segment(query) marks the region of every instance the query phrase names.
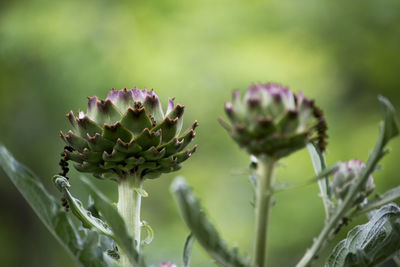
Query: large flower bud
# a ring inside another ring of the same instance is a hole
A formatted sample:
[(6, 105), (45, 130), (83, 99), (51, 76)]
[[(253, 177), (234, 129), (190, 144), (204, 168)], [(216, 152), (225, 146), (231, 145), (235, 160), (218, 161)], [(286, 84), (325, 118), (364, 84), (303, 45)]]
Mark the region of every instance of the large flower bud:
[(76, 117), (72, 111), (66, 115), (73, 127), (67, 134), (61, 133), (61, 137), (70, 147), (64, 151), (66, 158), (75, 162), (74, 166), (78, 171), (91, 173), (98, 178), (108, 178), (116, 180), (121, 177), (135, 173), (144, 178), (157, 178), (160, 174), (177, 170), (181, 167), (181, 163), (190, 157), (196, 151), (196, 146), (191, 149), (184, 150), (195, 136), (194, 130), (197, 125), (196, 121), (186, 133), (180, 134), (183, 122), (184, 106), (174, 104), (174, 100), (170, 98), (166, 112), (164, 113), (158, 97), (153, 90), (149, 91), (145, 89), (141, 90), (135, 88), (129, 90), (125, 89), (119, 90), (112, 89), (105, 100), (99, 100), (96, 96), (89, 98), (88, 109), (86, 114), (80, 111)]
[[(342, 162), (338, 170), (334, 173), (332, 181), (332, 189), (335, 196), (338, 201), (343, 201), (348, 193), (351, 186), (359, 177), (361, 170), (365, 167), (364, 163), (358, 160), (352, 160), (343, 163)], [(362, 202), (368, 195), (372, 193), (375, 188), (375, 185), (373, 181), (373, 177), (369, 176), (367, 180), (357, 194), (354, 199), (354, 203), (358, 204)]]
[(233, 92), (233, 102), (226, 102), (225, 106), (225, 110), (231, 124), (225, 122), (220, 120), (221, 125), (226, 129), (231, 137), (242, 147), (249, 153), (256, 156), (265, 155), (277, 158), (285, 157), (295, 151), (305, 147), (307, 143), (314, 140), (318, 142), (318, 145), (321, 151), (325, 151), (326, 141), (326, 131), (327, 127), (322, 111), (314, 105), (313, 101), (305, 98), (301, 92), (296, 95), (292, 93), (289, 89), (273, 83), (261, 84), (251, 86), (242, 98), (237, 90)]

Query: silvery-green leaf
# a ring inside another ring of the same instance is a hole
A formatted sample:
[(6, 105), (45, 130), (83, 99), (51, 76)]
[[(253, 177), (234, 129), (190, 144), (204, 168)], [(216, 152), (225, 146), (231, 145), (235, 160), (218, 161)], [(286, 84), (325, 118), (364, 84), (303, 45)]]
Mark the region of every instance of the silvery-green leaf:
[(102, 234), (113, 238), (113, 234), (111, 230), (107, 224), (100, 219), (92, 216), (91, 212), (85, 209), (82, 204), (79, 200), (73, 197), (68, 188), (70, 187), (69, 181), (64, 177), (59, 175), (53, 176), (53, 181), (56, 185), (59, 190), (63, 193), (67, 200), (73, 214), (82, 222), (83, 226), (89, 229), (94, 228)]
[(379, 96), (379, 100), (384, 113), (384, 122), (385, 120), (383, 127), (384, 127), (383, 132), (384, 132), (383, 139), (383, 143), (385, 144), (392, 138), (398, 135), (399, 135), (399, 126), (395, 116), (395, 110), (393, 106), (388, 99), (382, 96)]
[(184, 178), (180, 177), (175, 179), (171, 187), (171, 190), (175, 197), (183, 218), (193, 235), (198, 241), (201, 246), (207, 251), (210, 256), (220, 264), (224, 266), (237, 267), (247, 267), (251, 265), (239, 256), (237, 252), (229, 249), (226, 244), (221, 238), (217, 230), (207, 218), (197, 198), (193, 195)]
[(393, 257), (400, 249), (400, 208), (393, 204), (388, 204), (380, 209), (374, 214), (369, 222), (363, 225), (357, 226), (348, 233), (347, 238), (341, 241), (334, 249), (326, 264), (326, 267), (353, 267), (376, 266)]
[(362, 207), (361, 209), (355, 210), (355, 212), (351, 215), (355, 216), (363, 214), (370, 211), (374, 209), (376, 209), (384, 205), (394, 201), (400, 198), (400, 186), (391, 189), (380, 195), (377, 195), (373, 198), (369, 200), (367, 204)]
[(190, 265), (191, 252), (192, 250), (193, 244), (195, 240), (195, 238), (193, 234), (189, 234), (187, 238), (186, 239), (184, 247), (183, 258), (183, 267), (189, 267)]
[(129, 258), (130, 262), (136, 266), (141, 267), (146, 266), (144, 262), (143, 256), (136, 250), (133, 239), (129, 235), (124, 221), (111, 201), (106, 198), (87, 178), (83, 177), (82, 182), (86, 185), (90, 192), (94, 201), (95, 205), (97, 209), (101, 214), (106, 222), (110, 227), (114, 234), (114, 239), (118, 245), (126, 254)]
[(28, 169), (15, 160), (4, 146), (0, 146), (0, 165), (4, 170), (10, 179), (30, 205), (39, 218), (50, 232), (66, 250), (78, 266), (109, 267), (118, 267), (116, 261), (110, 260), (106, 260), (103, 254), (104, 248), (95, 241), (98, 234), (96, 231), (89, 230), (79, 233), (78, 228), (72, 223), (71, 219), (64, 210), (58, 200), (49, 194), (39, 179)]

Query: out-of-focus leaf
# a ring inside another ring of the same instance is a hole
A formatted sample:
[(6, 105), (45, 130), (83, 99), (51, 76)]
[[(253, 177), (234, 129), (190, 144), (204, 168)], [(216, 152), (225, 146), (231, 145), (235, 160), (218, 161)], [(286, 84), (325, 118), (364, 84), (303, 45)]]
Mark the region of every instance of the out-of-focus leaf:
[(94, 200), (95, 206), (111, 229), (114, 235), (115, 241), (118, 245), (126, 254), (129, 258), (130, 262), (134, 265), (140, 267), (146, 266), (144, 262), (143, 256), (136, 250), (133, 239), (129, 235), (124, 221), (117, 210), (108, 198), (102, 194), (86, 177), (82, 177), (82, 182), (86, 185), (90, 192)]
[(369, 200), (367, 204), (360, 209), (356, 210), (355, 211), (352, 215), (353, 216), (357, 216), (378, 208), (384, 205), (394, 201), (399, 198), (400, 198), (400, 186), (391, 189), (380, 195), (377, 195), (373, 198)]
[[(300, 184), (287, 184), (275, 183), (274, 188), (274, 193), (278, 193), (279, 192), (297, 188), (309, 185), (317, 181), (323, 180), (327, 177), (332, 174), (337, 170), (339, 169), (339, 163), (338, 163), (322, 170), (319, 174), (308, 180)], [(330, 205), (331, 204), (333, 202), (329, 201)]]
[(73, 197), (69, 190), (70, 184), (68, 180), (64, 177), (56, 174), (53, 178), (53, 181), (56, 186), (64, 195), (68, 201), (71, 210), (78, 219), (82, 222), (83, 226), (89, 229), (94, 228), (102, 234), (114, 238), (111, 230), (107, 224), (100, 219), (93, 216), (90, 211), (86, 210), (81, 202), (77, 199)]
[(183, 256), (183, 267), (189, 267), (190, 265), (191, 252), (192, 250), (193, 244), (195, 240), (195, 237), (192, 235), (194, 234), (189, 234), (187, 238), (186, 239), (184, 247)]
[(320, 195), (323, 201), (326, 217), (327, 218), (330, 216), (333, 206), (331, 199), (331, 193), (328, 174), (325, 174), (324, 171), (326, 168), (326, 164), (325, 159), (322, 153), (314, 143), (308, 143), (307, 147), (315, 172), (318, 178), (318, 183), (320, 190)]
[(248, 262), (240, 258), (237, 252), (232, 250), (229, 250), (225, 242), (221, 239), (219, 234), (216, 229), (208, 219), (203, 211), (197, 198), (192, 194), (191, 190), (186, 183), (184, 178), (178, 176), (174, 181), (171, 187), (171, 190), (175, 197), (183, 218), (193, 235), (198, 241), (203, 248), (207, 251), (210, 256), (223, 266), (240, 267), (251, 266)]
[(337, 228), (341, 221), (354, 206), (354, 199), (357, 195), (360, 189), (366, 182), (370, 175), (376, 168), (377, 164), (388, 152), (385, 148), (386, 145), (390, 140), (398, 135), (398, 127), (395, 118), (395, 112), (393, 107), (387, 99), (383, 97), (379, 98), (382, 108), (383, 106), (384, 119), (380, 126), (380, 134), (377, 142), (365, 166), (361, 171), (355, 182), (351, 186), (345, 198), (335, 209), (326, 222), (324, 227), (320, 234), (314, 241), (312, 246), (303, 257), (296, 266), (307, 266), (326, 243), (326, 240), (330, 238)]
[(384, 156), (389, 152), (384, 148), (390, 140), (398, 135), (399, 131), (397, 122), (395, 118), (395, 111), (389, 100), (381, 96), (379, 98), (383, 111), (384, 119), (380, 125), (380, 135), (378, 140), (365, 166), (362, 170), (356, 182), (352, 186), (349, 191), (348, 196), (344, 201), (343, 205), (347, 205), (351, 203), (352, 199), (357, 193), (360, 189), (365, 183), (370, 175), (376, 168), (377, 164), (383, 156)]
[(51, 233), (63, 246), (79, 266), (108, 267), (113, 267), (118, 266), (116, 261), (111, 260), (106, 262), (103, 253), (102, 247), (96, 241), (99, 237), (98, 233), (94, 231), (79, 232), (77, 228), (60, 205), (59, 201), (49, 194), (41, 182), (32, 172), (15, 160), (4, 146), (0, 146), (0, 164), (13, 183), (24, 197), (43, 223)]
[(395, 116), (395, 110), (394, 108), (388, 99), (382, 96), (379, 96), (378, 98), (381, 104), (384, 114), (384, 123), (382, 127), (383, 127), (383, 141), (384, 145), (391, 139), (399, 134), (399, 126)]
[(336, 246), (328, 260), (326, 266), (329, 267), (354, 267), (358, 266), (362, 267), (367, 266), (376, 266), (395, 256), (400, 249), (400, 208), (393, 204), (388, 204), (380, 209), (374, 214), (369, 222), (363, 225), (357, 226), (348, 233), (347, 238), (343, 240)]
[(150, 225), (145, 221), (142, 221), (141, 223), (141, 227), (145, 228), (147, 235), (145, 239), (141, 241), (141, 244), (144, 245), (149, 245), (152, 241), (154, 237), (154, 232)]

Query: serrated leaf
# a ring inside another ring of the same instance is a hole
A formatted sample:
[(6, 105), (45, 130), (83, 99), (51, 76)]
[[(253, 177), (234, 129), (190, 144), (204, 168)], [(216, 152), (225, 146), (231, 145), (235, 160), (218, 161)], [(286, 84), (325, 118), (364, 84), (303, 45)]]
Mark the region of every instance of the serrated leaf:
[(63, 209), (59, 201), (49, 194), (39, 179), (28, 169), (15, 160), (5, 147), (0, 145), (0, 164), (10, 179), (20, 192), (52, 235), (57, 239), (79, 266), (112, 267), (118, 266), (115, 261), (110, 261), (106, 262), (102, 254), (97, 252), (103, 249), (99, 244), (92, 241), (96, 232), (89, 230), (80, 234), (77, 228), (72, 222), (71, 219)]
[(400, 208), (393, 204), (388, 204), (380, 209), (374, 214), (369, 222), (363, 225), (357, 226), (348, 233), (347, 238), (341, 241), (334, 249), (326, 264), (326, 267), (353, 267), (376, 266), (395, 256), (400, 248)]
[(110, 227), (114, 234), (115, 241), (118, 245), (125, 253), (128, 257), (131, 263), (135, 266), (142, 267), (146, 266), (144, 262), (143, 256), (136, 250), (133, 239), (129, 235), (124, 221), (115, 207), (101, 192), (101, 191), (94, 186), (86, 177), (82, 177), (82, 181), (86, 186), (90, 192), (94, 201), (95, 205), (97, 209), (101, 214), (106, 222)]
[(220, 264), (224, 266), (237, 267), (247, 267), (251, 265), (241, 258), (236, 252), (229, 249), (226, 244), (221, 238), (217, 230), (207, 218), (197, 198), (192, 194), (191, 190), (186, 183), (184, 178), (178, 176), (174, 181), (171, 187), (171, 190), (175, 197), (184, 221), (203, 248), (207, 251), (210, 256)]
[(183, 267), (189, 267), (190, 265), (191, 252), (192, 250), (193, 244), (195, 240), (195, 238), (193, 234), (191, 232), (186, 239), (184, 247), (183, 256)]

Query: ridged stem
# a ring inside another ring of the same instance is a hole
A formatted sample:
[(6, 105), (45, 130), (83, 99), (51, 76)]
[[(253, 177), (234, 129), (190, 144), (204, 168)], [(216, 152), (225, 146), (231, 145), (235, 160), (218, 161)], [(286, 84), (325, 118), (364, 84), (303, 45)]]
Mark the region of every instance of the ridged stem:
[[(142, 189), (142, 179), (135, 175), (125, 177), (119, 182), (118, 187), (118, 202), (117, 206), (120, 214), (124, 220), (130, 236), (134, 238), (137, 250), (140, 251), (140, 244), (141, 222), (140, 218), (141, 198), (141, 194), (134, 189)], [(129, 260), (127, 256), (120, 249), (120, 262), (122, 267), (131, 267), (132, 265)]]
[(255, 232), (253, 252), (253, 265), (259, 267), (265, 267), (266, 265), (267, 236), (268, 225), (271, 203), (273, 192), (272, 186), (273, 182), (273, 178), (275, 166), (276, 161), (272, 158), (267, 158), (262, 157), (258, 158), (257, 171), (257, 177), (258, 175), (257, 184), (256, 196), (255, 217)]

